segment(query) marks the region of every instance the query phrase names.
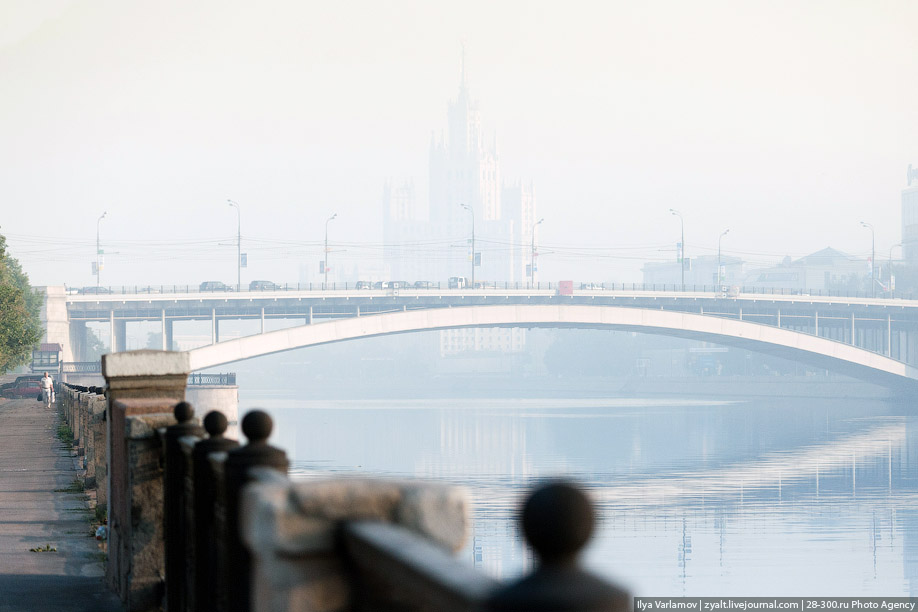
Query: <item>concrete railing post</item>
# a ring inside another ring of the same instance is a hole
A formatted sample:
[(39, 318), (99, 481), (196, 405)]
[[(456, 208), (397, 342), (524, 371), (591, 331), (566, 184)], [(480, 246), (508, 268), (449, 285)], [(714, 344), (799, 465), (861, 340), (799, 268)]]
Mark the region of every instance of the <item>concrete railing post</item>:
[(190, 362), (188, 353), (142, 350), (103, 355), (102, 371), (107, 383), (108, 410), (106, 417), (107, 426), (109, 547), (107, 574), (109, 582), (129, 611), (154, 609), (160, 605), (163, 592), (162, 577), (164, 570), (163, 520), (162, 446), (155, 434), (156, 428), (174, 424), (173, 410), (175, 405), (184, 399), (187, 377), (190, 372)]
[(256, 410), (247, 414), (242, 421), (241, 428), (248, 441), (247, 445), (228, 451), (224, 467), (225, 501), (225, 564), (227, 587), (227, 609), (231, 612), (248, 612), (251, 608), (251, 555), (243, 543), (240, 531), (240, 498), (243, 487), (252, 480), (251, 472), (255, 468), (270, 468), (285, 475), (289, 465), (285, 452), (266, 443), (274, 425), (268, 413)]
[(195, 444), (192, 453), (194, 489), (193, 494), (194, 539), (193, 594), (189, 596), (190, 609), (200, 612), (214, 612), (218, 611), (215, 587), (218, 583), (217, 572), (217, 530), (218, 518), (215, 513), (217, 498), (216, 476), (212, 470), (209, 455), (213, 453), (225, 453), (239, 446), (238, 441), (223, 437), (229, 423), (223, 413), (212, 411), (205, 416), (203, 424), (209, 437)]
[(186, 531), (184, 490), (186, 486), (186, 466), (179, 439), (190, 437), (203, 437), (203, 430), (194, 420), (194, 412), (191, 404), (183, 401), (175, 405), (173, 413), (177, 423), (166, 428), (164, 439), (164, 514), (166, 609), (171, 612), (179, 612), (185, 610), (186, 581), (188, 573), (187, 563), (193, 561), (186, 558), (187, 546), (194, 536)]

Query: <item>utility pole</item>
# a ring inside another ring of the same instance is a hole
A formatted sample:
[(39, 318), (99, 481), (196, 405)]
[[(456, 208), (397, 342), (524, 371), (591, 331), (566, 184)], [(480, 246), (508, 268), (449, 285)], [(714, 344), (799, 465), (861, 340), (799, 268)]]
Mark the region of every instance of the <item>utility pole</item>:
[(679, 251), (679, 259), (681, 270), (681, 290), (685, 291), (685, 281), (684, 277), (685, 265), (685, 252), (684, 229), (684, 220), (681, 213), (673, 209), (669, 209), (669, 212), (673, 215), (679, 217), (681, 230), (680, 239), (681, 239)]
[(237, 292), (241, 291), (241, 215), (240, 206), (235, 201), (228, 199), (227, 201), (230, 207), (236, 207), (237, 213), (237, 288)]
[(323, 289), (327, 289), (328, 273), (328, 257), (329, 253), (328, 242), (328, 223), (333, 220), (337, 217), (337, 213), (334, 213), (331, 217), (326, 220), (325, 227), (325, 243), (324, 247), (325, 251), (325, 259), (323, 269), (324, 274), (324, 278)]
[(100, 286), (101, 267), (102, 267), (101, 257), (100, 236), (100, 224), (102, 219), (106, 217), (107, 211), (104, 211), (102, 215), (98, 218), (97, 223), (97, 250), (96, 265), (97, 287), (97, 291)]
[(717, 278), (717, 285), (721, 285), (723, 280), (721, 273), (722, 268), (721, 259), (721, 242), (723, 237), (730, 232), (729, 228), (720, 234), (718, 241), (718, 251)]
[(871, 272), (870, 276), (871, 288), (871, 297), (876, 297), (876, 276), (875, 253), (875, 237), (874, 226), (868, 222), (860, 221), (860, 226), (870, 229), (872, 238), (871, 243), (872, 243), (871, 256)]
[(470, 205), (464, 204), (459, 205), (470, 212), (472, 225), (471, 244), (471, 285), (473, 289), (475, 286), (475, 260), (476, 256), (475, 249), (475, 231), (474, 212)]
[(542, 218), (532, 226), (531, 245), (531, 252), (530, 275), (530, 285), (534, 287), (534, 276), (535, 268), (534, 263), (535, 251), (534, 240), (535, 228), (543, 222), (545, 218)]

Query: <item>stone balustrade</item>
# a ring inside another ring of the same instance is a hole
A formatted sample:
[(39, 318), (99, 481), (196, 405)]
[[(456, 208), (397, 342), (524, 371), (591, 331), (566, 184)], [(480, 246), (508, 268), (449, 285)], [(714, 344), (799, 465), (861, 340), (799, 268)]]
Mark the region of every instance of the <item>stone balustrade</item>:
[(436, 610), (441, 612), (572, 610), (630, 610), (631, 601), (626, 592), (581, 570), (575, 559), (593, 531), (593, 508), (582, 490), (566, 483), (549, 483), (531, 495), (521, 515), (523, 530), (541, 563), (532, 574), (510, 584), (502, 584), (452, 556), (463, 544), (468, 529), (469, 499), (464, 489), (446, 483), (349, 477), (294, 482), (288, 478), (285, 452), (268, 444), (272, 426), (269, 415), (253, 410), (241, 421), (246, 445), (224, 438), (228, 419), (218, 412), (208, 413), (201, 428), (189, 403), (183, 402), (187, 363), (179, 353), (140, 351), (106, 356), (107, 398), (92, 390), (70, 386), (62, 390), (61, 407), (86, 468), (86, 479), (108, 503), (109, 535), (107, 578), (128, 611), (285, 612), (295, 610), (322, 612)]

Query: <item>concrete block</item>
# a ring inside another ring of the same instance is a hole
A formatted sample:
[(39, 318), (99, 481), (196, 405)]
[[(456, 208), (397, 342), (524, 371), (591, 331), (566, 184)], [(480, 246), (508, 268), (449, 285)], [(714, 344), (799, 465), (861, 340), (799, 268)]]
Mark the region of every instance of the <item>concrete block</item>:
[(335, 533), (339, 521), (368, 519), (399, 524), (451, 550), (458, 550), (464, 541), (467, 528), (468, 497), (465, 491), (457, 487), (442, 484), (355, 478), (293, 483), (276, 474), (262, 477), (243, 491), (241, 536), (253, 555), (253, 610), (276, 612), (298, 610), (317, 612), (336, 612), (349, 610), (353, 602), (343, 555), (337, 548)]
[(184, 374), (186, 376), (191, 372), (188, 352), (159, 351), (155, 350), (137, 350), (127, 352), (106, 354), (102, 356), (102, 370), (104, 378), (147, 376), (163, 376)]

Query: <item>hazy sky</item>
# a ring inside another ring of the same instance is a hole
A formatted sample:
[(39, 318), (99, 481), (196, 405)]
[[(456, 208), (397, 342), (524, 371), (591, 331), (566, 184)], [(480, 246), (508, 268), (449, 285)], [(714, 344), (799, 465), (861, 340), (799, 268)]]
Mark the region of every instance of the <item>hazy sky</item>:
[(35, 284), (91, 285), (98, 216), (106, 259), (102, 284), (196, 283), (211, 278), (235, 283), (236, 212), (225, 203), (229, 197), (241, 204), (243, 244), (251, 262), (242, 282), (257, 278), (297, 282), (300, 265), (318, 266), (326, 218), (338, 212), (329, 235), (345, 262), (379, 260), (382, 182), (412, 177), (425, 202), (430, 134), (445, 129), (447, 104), (458, 90), (460, 49), (465, 43), (469, 83), (488, 133), (497, 132), (504, 178), (534, 180), (541, 226), (541, 278), (639, 281), (642, 261), (673, 258), (680, 225), (667, 209), (683, 212), (689, 256), (713, 253), (724, 228), (723, 251), (759, 264), (832, 246), (856, 255), (870, 254), (870, 232), (857, 224), (861, 219), (875, 224), (878, 259), (900, 240), (900, 195), (909, 163), (918, 165), (918, 1), (624, 2), (312, 2), (0, 0), (0, 228)]

